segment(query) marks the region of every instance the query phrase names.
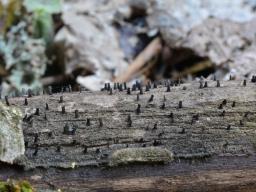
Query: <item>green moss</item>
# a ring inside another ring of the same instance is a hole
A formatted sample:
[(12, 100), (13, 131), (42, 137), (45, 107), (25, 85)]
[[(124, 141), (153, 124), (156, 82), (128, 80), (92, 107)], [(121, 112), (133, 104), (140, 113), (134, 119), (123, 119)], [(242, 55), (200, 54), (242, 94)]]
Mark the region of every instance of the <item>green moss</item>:
[(173, 153), (168, 150), (164, 148), (156, 147), (147, 147), (145, 148), (131, 148), (121, 149), (114, 152), (111, 157), (109, 165), (112, 166), (116, 166), (125, 164), (142, 163), (165, 163), (169, 162), (173, 160)]
[(35, 191), (29, 183), (30, 182), (24, 181), (17, 182), (13, 181), (9, 181), (5, 182), (0, 182), (0, 192), (33, 192)]

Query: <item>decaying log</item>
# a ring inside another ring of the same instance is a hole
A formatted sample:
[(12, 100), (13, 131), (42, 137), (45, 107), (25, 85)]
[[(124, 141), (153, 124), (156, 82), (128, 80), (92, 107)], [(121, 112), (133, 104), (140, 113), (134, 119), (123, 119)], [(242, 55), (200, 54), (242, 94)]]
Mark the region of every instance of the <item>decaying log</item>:
[(67, 92), (49, 95), (34, 96), (27, 98), (27, 105), (24, 105), (24, 97), (9, 99), (9, 104), (20, 107), (24, 113), (23, 128), (26, 150), (24, 157), (15, 161), (21, 168), (2, 165), (0, 169), (0, 180), (8, 177), (28, 179), (38, 188), (62, 189), (66, 191), (254, 191), (256, 187), (256, 160), (256, 115), (255, 106), (256, 102), (255, 83), (247, 81), (232, 81), (222, 82), (214, 81), (185, 83), (180, 85), (168, 81), (149, 84), (146, 88), (138, 84), (132, 87), (122, 84), (106, 85), (104, 90), (97, 92), (84, 91), (80, 92)]

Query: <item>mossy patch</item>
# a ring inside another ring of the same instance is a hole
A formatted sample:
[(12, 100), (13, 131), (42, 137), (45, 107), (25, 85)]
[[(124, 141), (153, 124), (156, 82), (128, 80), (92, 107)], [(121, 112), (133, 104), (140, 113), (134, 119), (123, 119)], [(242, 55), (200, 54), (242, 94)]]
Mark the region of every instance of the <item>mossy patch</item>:
[(17, 182), (13, 181), (8, 181), (6, 182), (0, 182), (0, 192), (35, 192), (35, 191), (29, 183), (30, 182), (25, 181), (21, 181)]
[(164, 148), (156, 147), (147, 147), (143, 148), (129, 148), (117, 150), (112, 154), (110, 160), (109, 165), (111, 166), (115, 166), (128, 164), (141, 163), (167, 163), (173, 160), (173, 153), (168, 150)]

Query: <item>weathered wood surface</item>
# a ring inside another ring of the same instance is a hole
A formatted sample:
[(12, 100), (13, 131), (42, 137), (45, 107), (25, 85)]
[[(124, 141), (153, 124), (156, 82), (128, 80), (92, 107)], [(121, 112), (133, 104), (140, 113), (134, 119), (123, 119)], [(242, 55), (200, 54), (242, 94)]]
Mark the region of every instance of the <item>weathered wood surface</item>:
[[(256, 84), (248, 81), (245, 87), (242, 81), (233, 81), (221, 82), (221, 87), (216, 87), (217, 81), (208, 81), (208, 87), (200, 89), (198, 82), (189, 83), (171, 87), (170, 92), (166, 92), (167, 87), (159, 84), (157, 89), (152, 88), (145, 93), (145, 87), (137, 102), (137, 95), (140, 91), (131, 91), (131, 95), (127, 95), (127, 90), (120, 91), (114, 90), (111, 96), (108, 91), (94, 92), (85, 91), (50, 95), (36, 96), (27, 99), (28, 105), (24, 105), (24, 98), (9, 99), (10, 104), (21, 107), (24, 113), (32, 113), (33, 109), (39, 108), (39, 115), (34, 115), (24, 121), (23, 126), (26, 148), (26, 153), (24, 158), (16, 162), (25, 168), (25, 171), (14, 167), (7, 168), (4, 164), (0, 170), (1, 178), (9, 177), (26, 178), (40, 188), (60, 188), (66, 191), (217, 191), (255, 191), (256, 149)], [(147, 148), (154, 147), (168, 150), (174, 155), (174, 160), (164, 164), (153, 163), (148, 158), (148, 163), (111, 167), (107, 166), (111, 160), (111, 156), (115, 151), (127, 148)], [(65, 124), (69, 124), (77, 128), (74, 135), (63, 134)], [(136, 111), (139, 103), (142, 107), (139, 115)], [(79, 110), (79, 116), (75, 118), (75, 110)], [(149, 103), (150, 95), (154, 95), (153, 101)], [(65, 106), (65, 114), (62, 113), (62, 106)], [(63, 96), (63, 102), (60, 103), (60, 96)], [(47, 102), (49, 110), (44, 109)], [(127, 121), (129, 114), (132, 121)], [(182, 101), (182, 107), (178, 105)]]

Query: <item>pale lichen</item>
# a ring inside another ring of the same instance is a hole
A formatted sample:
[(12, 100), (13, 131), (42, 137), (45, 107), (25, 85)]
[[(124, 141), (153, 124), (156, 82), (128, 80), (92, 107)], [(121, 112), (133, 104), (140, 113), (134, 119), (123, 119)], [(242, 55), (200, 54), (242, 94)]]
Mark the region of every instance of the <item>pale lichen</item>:
[(173, 160), (173, 153), (170, 151), (164, 148), (156, 147), (147, 147), (143, 148), (129, 148), (117, 150), (112, 154), (110, 160), (109, 165), (111, 166), (115, 166), (128, 164), (137, 163), (167, 163)]
[(15, 107), (11, 107), (7, 106), (0, 102), (0, 161), (6, 162), (9, 163), (13, 163), (14, 160), (24, 154), (25, 150), (24, 143), (24, 139), (21, 124), (22, 113), (19, 109)]

